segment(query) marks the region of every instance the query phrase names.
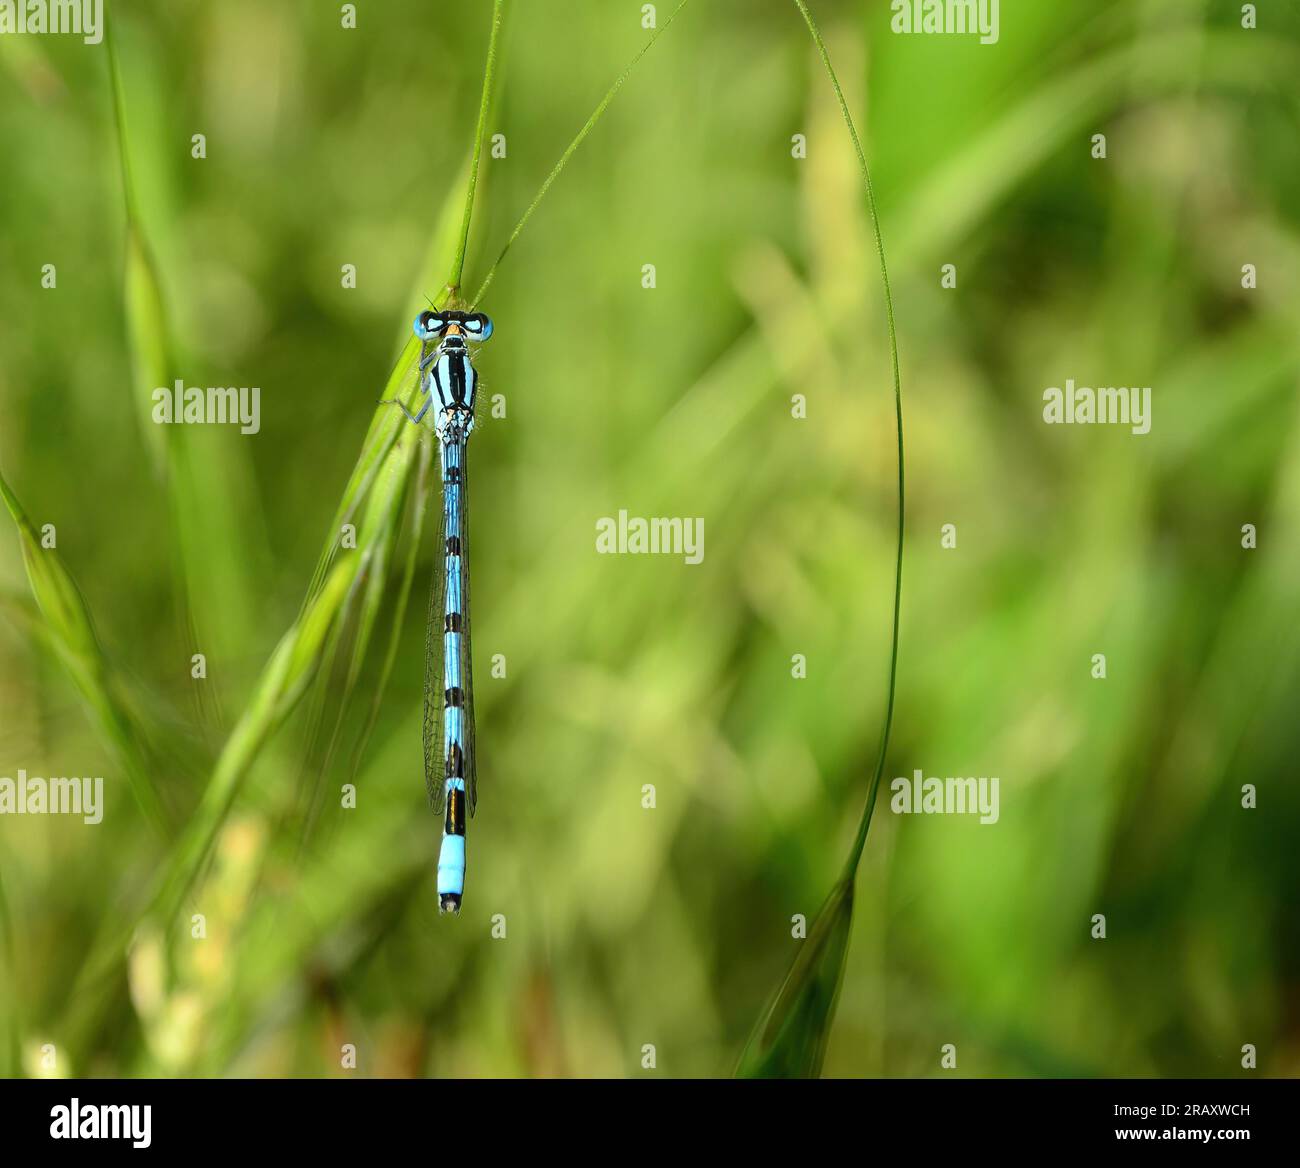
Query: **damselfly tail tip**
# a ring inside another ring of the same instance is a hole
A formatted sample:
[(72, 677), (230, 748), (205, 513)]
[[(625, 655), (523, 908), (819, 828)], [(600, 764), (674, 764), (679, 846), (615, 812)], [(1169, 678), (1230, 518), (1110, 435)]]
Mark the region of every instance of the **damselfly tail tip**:
[[(443, 834), (437, 869), (437, 889), (439, 896), (439, 914), (459, 915), (465, 876), (465, 838), (463, 834)], [(449, 802), (449, 809), (455, 805)]]

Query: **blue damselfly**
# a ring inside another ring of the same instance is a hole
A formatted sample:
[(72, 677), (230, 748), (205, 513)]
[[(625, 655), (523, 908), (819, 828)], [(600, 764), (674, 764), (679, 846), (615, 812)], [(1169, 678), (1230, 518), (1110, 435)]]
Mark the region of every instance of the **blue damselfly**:
[(441, 530), (434, 546), (440, 550), (441, 563), (436, 556), (428, 610), (423, 719), (424, 770), (428, 797), (435, 814), (443, 814), (443, 834), (436, 871), (440, 912), (459, 913), (464, 888), (466, 821), (476, 808), (476, 764), (470, 618), (470, 591), (466, 446), (475, 423), (477, 379), (469, 344), (485, 342), (492, 333), (492, 323), (484, 314), (453, 311), (422, 311), (414, 322), (414, 332), (422, 343), (417, 367), (422, 401), (413, 415), (401, 399), (396, 400), (411, 423), (420, 424), (432, 410), (432, 426), (439, 444), (443, 501)]

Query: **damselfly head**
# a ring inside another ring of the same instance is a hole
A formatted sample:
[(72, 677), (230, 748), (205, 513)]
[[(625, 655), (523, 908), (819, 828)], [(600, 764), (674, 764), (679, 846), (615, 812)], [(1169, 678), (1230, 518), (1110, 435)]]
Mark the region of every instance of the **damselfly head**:
[(485, 341), (492, 335), (493, 327), (490, 318), (481, 313), (468, 313), (448, 310), (440, 312), (425, 310), (418, 315), (414, 323), (414, 334), (423, 341), (430, 341), (451, 335), (462, 336), (477, 343)]
[(461, 895), (454, 893), (444, 893), (440, 895), (439, 914), (459, 915), (461, 902)]

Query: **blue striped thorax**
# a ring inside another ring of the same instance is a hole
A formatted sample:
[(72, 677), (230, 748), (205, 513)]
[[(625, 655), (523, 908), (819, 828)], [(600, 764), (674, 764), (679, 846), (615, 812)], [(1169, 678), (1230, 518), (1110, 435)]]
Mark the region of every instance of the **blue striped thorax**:
[[(453, 311), (424, 311), (415, 320), (414, 331), (427, 347), (420, 360), (430, 404), (436, 407), (435, 430), (439, 436), (463, 441), (473, 429), (478, 379), (472, 360), (470, 343), (481, 343), (492, 335), (492, 323), (485, 314)], [(431, 352), (428, 347), (436, 341), (436, 347)]]

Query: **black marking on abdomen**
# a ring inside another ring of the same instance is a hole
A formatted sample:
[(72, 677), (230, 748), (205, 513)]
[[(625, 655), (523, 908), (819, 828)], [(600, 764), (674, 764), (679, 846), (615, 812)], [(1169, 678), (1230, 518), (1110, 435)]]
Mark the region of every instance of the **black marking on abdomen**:
[(463, 771), (464, 757), (460, 744), (452, 741), (449, 745), (445, 765), (445, 778), (463, 778)]
[(452, 484), (457, 484), (461, 482), (461, 469), (459, 465), (451, 465), (446, 468), (445, 482)]
[(463, 789), (454, 786), (448, 793), (444, 830), (447, 835), (465, 836), (465, 793)]
[(445, 633), (460, 633), (462, 630), (462, 615), (458, 612), (454, 613), (449, 613), (445, 615), (444, 630)]
[(449, 536), (446, 540), (446, 553), (449, 555), (459, 556), (461, 553), (461, 541), (459, 536)]
[(458, 708), (464, 705), (464, 696), (461, 687), (452, 687), (445, 690), (444, 696), (446, 708)]

